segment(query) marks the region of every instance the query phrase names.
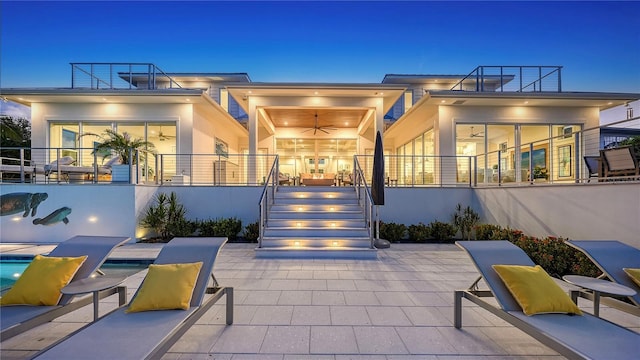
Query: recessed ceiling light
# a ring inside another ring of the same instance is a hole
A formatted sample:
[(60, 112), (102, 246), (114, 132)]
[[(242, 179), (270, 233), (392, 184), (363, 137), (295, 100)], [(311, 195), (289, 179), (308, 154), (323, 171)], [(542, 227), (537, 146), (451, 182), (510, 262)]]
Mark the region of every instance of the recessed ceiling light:
[(246, 93), (251, 94), (253, 92), (250, 90)]
[(348, 126), (350, 124), (347, 122), (345, 122), (345, 126)]
[(286, 122), (285, 120), (284, 125), (287, 126), (288, 124), (287, 120)]
[(384, 95), (384, 92), (380, 92), (380, 95)]
[(441, 100), (441, 103), (445, 103), (447, 101), (445, 100)]
[(612, 105), (613, 103), (612, 102), (608, 102), (608, 105)]
[(188, 102), (192, 101), (188, 98), (185, 100)]
[(20, 97), (20, 98), (17, 99), (19, 100), (24, 100), (24, 99)]
[(318, 91), (316, 91), (315, 90), (314, 95), (318, 95)]
[(528, 101), (524, 101), (524, 104), (528, 104), (529, 102)]
[(107, 99), (103, 97), (102, 100), (104, 101), (108, 100)]

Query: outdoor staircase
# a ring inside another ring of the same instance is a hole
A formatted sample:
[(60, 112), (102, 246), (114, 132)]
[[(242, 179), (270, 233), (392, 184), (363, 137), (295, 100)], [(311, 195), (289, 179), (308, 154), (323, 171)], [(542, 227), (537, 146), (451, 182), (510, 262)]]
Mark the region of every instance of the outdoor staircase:
[(326, 258), (373, 259), (377, 258), (377, 250), (371, 248), (371, 240), (364, 211), (358, 203), (357, 195), (353, 187), (305, 186), (307, 187), (279, 186), (275, 194), (274, 201), (268, 212), (262, 246), (256, 249), (256, 256), (264, 258), (284, 257), (293, 258)]

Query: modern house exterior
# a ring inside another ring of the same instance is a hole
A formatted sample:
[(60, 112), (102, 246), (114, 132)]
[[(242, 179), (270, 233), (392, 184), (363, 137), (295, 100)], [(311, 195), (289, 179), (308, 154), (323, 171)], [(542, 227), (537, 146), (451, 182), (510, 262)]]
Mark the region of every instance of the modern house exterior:
[[(245, 186), (245, 190), (234, 188), (215, 190), (220, 198), (253, 199), (242, 216), (251, 220), (258, 216), (256, 202), (274, 159), (278, 156), (277, 171), (287, 178), (288, 185), (299, 185), (302, 177), (335, 176), (337, 186), (343, 184), (346, 176), (354, 171), (354, 156), (359, 157), (365, 173), (371, 173), (375, 134), (379, 131), (383, 137), (387, 186), (398, 186), (394, 200), (401, 202), (412, 198), (441, 200), (450, 196), (443, 193), (427, 195), (419, 190), (437, 187), (464, 187), (454, 199), (486, 207), (484, 196), (472, 191), (475, 185), (521, 184), (536, 181), (555, 183), (574, 183), (586, 177), (582, 156), (599, 153), (599, 112), (640, 99), (640, 94), (563, 91), (561, 66), (480, 66), (468, 73), (454, 74), (387, 74), (380, 83), (254, 83), (246, 73), (165, 73), (153, 64), (93, 63), (73, 63), (70, 88), (22, 88), (0, 89), (3, 98), (31, 107), (32, 128), (32, 160), (45, 164), (63, 156), (72, 156), (77, 165), (91, 166), (97, 161), (92, 151), (100, 139), (93, 135), (111, 129), (153, 142), (160, 159), (146, 160), (145, 166), (154, 170), (147, 184), (166, 186), (184, 185)], [(134, 221), (155, 190), (129, 189), (134, 199), (129, 221)], [(416, 222), (419, 204), (411, 204), (403, 214), (395, 209), (383, 209), (392, 221), (401, 218)], [(486, 217), (502, 222), (502, 216), (487, 210)], [(429, 216), (434, 219), (438, 211), (432, 210)]]

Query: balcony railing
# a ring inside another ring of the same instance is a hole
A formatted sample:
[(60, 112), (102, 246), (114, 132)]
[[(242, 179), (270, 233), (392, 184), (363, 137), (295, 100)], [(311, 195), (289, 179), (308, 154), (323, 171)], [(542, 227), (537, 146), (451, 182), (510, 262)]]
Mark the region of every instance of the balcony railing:
[(561, 66), (479, 66), (466, 76), (451, 88), (451, 90), (481, 92), (562, 92), (561, 79)]
[(151, 63), (71, 63), (72, 71), (71, 88), (78, 89), (145, 89), (150, 90), (172, 88), (182, 88), (179, 84), (168, 75), (155, 65)]
[[(561, 131), (555, 136), (471, 156), (397, 155), (385, 155), (386, 185), (392, 187), (464, 187), (543, 184), (561, 184), (586, 183), (592, 180), (585, 163), (584, 156), (597, 156), (602, 148), (608, 145), (601, 143), (600, 130), (604, 128), (640, 130), (640, 116), (604, 126), (573, 131), (576, 127), (558, 127)], [(161, 185), (219, 186), (263, 186), (276, 160), (277, 155), (219, 154), (157, 154), (146, 152), (140, 152), (133, 155), (137, 160), (134, 165), (129, 166), (132, 174), (129, 181), (134, 184)], [(0, 182), (35, 183), (110, 183), (114, 180), (111, 172), (104, 169), (108, 159), (96, 154), (92, 148), (0, 148)], [(373, 166), (373, 155), (354, 155), (362, 170), (362, 176), (370, 183)], [(352, 171), (341, 171), (328, 165), (324, 173), (336, 173), (335, 185), (352, 185), (353, 181), (347, 180)], [(299, 185), (300, 181), (296, 174), (288, 174), (281, 184)], [(600, 178), (593, 182), (616, 180), (639, 181), (633, 177), (622, 177), (618, 179)], [(72, 163), (58, 167), (51, 165), (64, 158), (71, 159)], [(497, 140), (484, 139), (487, 148), (497, 148)], [(279, 175), (280, 169), (276, 166), (275, 173)]]

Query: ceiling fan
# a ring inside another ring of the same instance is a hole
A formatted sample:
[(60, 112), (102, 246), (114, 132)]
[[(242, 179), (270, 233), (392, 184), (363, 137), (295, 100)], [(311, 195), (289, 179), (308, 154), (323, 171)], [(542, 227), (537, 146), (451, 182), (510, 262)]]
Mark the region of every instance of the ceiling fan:
[(480, 138), (484, 137), (484, 131), (480, 131), (476, 133), (474, 133), (474, 126), (471, 126), (470, 129), (470, 137), (472, 138), (476, 137)]
[(158, 136), (160, 141), (164, 141), (168, 139), (171, 139), (177, 137), (174, 135), (169, 135), (163, 134), (161, 125), (160, 127), (159, 134)]
[(337, 130), (336, 128), (332, 127), (334, 125), (323, 126), (319, 126), (318, 123), (318, 116), (317, 111), (314, 116), (315, 116), (315, 120), (314, 125), (313, 127), (303, 131), (302, 133), (304, 133), (313, 130), (313, 134), (316, 135), (317, 131), (319, 130), (327, 134), (329, 134), (330, 133), (326, 130)]

